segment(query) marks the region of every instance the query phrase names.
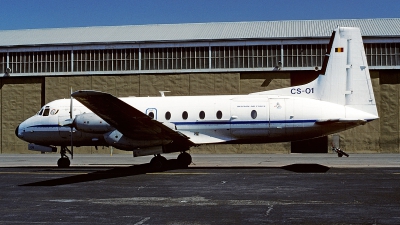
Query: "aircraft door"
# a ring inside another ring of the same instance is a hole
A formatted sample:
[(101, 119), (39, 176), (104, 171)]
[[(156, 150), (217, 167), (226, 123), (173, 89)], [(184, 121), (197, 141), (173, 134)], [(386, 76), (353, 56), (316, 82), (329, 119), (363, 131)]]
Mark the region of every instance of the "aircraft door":
[(293, 99), (271, 98), (269, 103), (270, 119), (269, 127), (271, 131), (271, 135), (276, 136), (280, 136), (284, 134), (287, 135), (292, 136), (294, 127), (296, 123), (295, 118), (294, 111), (294, 103)]
[[(285, 122), (286, 128), (286, 135), (290, 136), (290, 137), (294, 135), (294, 127), (298, 126), (299, 124), (300, 123), (296, 123), (296, 118), (294, 112), (295, 112), (295, 108), (293, 99), (285, 99), (285, 116), (286, 124)], [(296, 116), (298, 116), (297, 114)]]
[(261, 99), (257, 100), (253, 99), (236, 99), (231, 102), (231, 134), (238, 138), (243, 138), (250, 137), (255, 138), (259, 137), (261, 138), (269, 135), (269, 124), (268, 99)]
[(285, 133), (286, 123), (285, 124), (286, 111), (285, 113), (286, 109), (285, 99), (279, 98), (270, 98), (269, 101), (269, 127), (271, 134), (271, 136), (280, 136)]

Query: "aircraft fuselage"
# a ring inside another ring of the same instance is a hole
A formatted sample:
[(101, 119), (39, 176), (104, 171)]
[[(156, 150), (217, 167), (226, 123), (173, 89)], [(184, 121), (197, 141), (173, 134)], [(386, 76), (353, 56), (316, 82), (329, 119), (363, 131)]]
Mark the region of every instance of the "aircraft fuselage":
[[(320, 125), (317, 121), (349, 117), (353, 119), (355, 115), (364, 120), (372, 120), (366, 113), (344, 106), (318, 100), (287, 96), (232, 95), (226, 96), (144, 97), (136, 97), (120, 98), (125, 102), (158, 121), (171, 126), (178, 131), (189, 137), (191, 141), (197, 144), (224, 143), (264, 143), (286, 141), (294, 141), (322, 136), (350, 128), (356, 125), (348, 124), (336, 124)], [(44, 106), (41, 115), (39, 113), (20, 124), (16, 131), (17, 136), (24, 140), (32, 143), (48, 145), (66, 146), (70, 144), (71, 127), (59, 125), (69, 118), (69, 99), (54, 101)], [(113, 146), (114, 143), (105, 141), (105, 132), (86, 132), (73, 128), (73, 140), (75, 146)], [(74, 99), (73, 116), (92, 113), (92, 112)], [(136, 148), (152, 146), (139, 142), (128, 147), (114, 146), (125, 150), (132, 150)], [(46, 107), (49, 111), (45, 116)]]

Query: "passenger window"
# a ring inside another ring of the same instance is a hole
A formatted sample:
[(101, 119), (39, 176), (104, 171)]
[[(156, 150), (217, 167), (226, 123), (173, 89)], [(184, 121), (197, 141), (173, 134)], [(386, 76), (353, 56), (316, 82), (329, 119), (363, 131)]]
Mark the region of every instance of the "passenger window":
[(199, 114), (199, 118), (203, 120), (205, 117), (205, 112), (203, 111), (202, 110)]
[(188, 117), (188, 114), (185, 110), (182, 114), (182, 117), (185, 121)]
[(48, 107), (46, 107), (43, 113), (43, 116), (48, 116), (49, 114), (50, 108)]
[(153, 112), (149, 112), (148, 116), (153, 119), (154, 119), (154, 113)]
[(222, 117), (222, 112), (221, 111), (217, 111), (216, 115), (217, 119), (221, 119)]
[(251, 113), (251, 117), (254, 119), (258, 118), (257, 117), (257, 111), (256, 110), (252, 110)]
[(171, 114), (168, 110), (165, 114), (165, 118), (166, 120), (170, 120), (171, 116)]

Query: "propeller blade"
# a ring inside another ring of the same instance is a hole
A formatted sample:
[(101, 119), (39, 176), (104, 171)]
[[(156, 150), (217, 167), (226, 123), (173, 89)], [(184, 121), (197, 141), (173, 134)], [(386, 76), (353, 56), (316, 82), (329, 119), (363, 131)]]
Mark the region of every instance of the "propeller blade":
[(70, 103), (70, 119), (74, 118), (73, 117), (73, 103), (72, 90), (72, 86), (71, 88)]
[(71, 134), (70, 138), (71, 144), (71, 159), (73, 159), (73, 128), (74, 130), (72, 123), (73, 125), (73, 106), (72, 87), (71, 88), (70, 103), (70, 120), (72, 121), (71, 124)]
[(71, 125), (71, 159), (73, 159), (73, 129), (74, 129)]

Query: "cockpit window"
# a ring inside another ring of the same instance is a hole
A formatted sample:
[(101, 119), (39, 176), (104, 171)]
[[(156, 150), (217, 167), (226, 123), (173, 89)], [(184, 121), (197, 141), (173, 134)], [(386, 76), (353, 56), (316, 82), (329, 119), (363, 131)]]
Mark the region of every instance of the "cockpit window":
[(53, 109), (50, 111), (50, 115), (56, 115), (57, 114), (59, 110), (57, 109)]
[(38, 115), (42, 115), (42, 114), (44, 110), (44, 108), (42, 108), (38, 113)]
[(50, 111), (50, 109), (47, 105), (43, 113), (43, 116), (48, 116)]

